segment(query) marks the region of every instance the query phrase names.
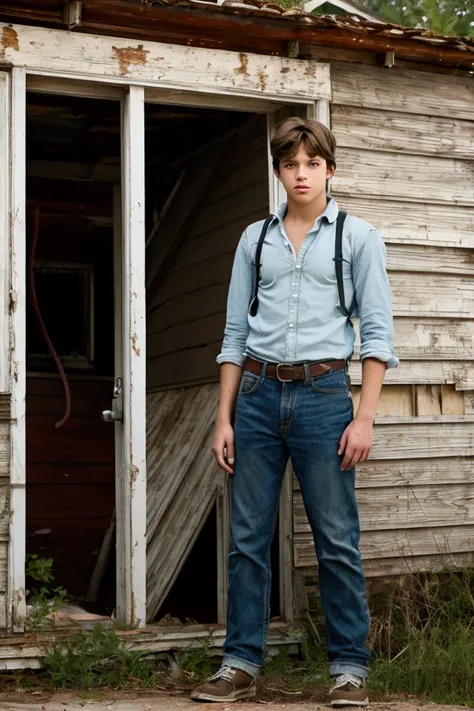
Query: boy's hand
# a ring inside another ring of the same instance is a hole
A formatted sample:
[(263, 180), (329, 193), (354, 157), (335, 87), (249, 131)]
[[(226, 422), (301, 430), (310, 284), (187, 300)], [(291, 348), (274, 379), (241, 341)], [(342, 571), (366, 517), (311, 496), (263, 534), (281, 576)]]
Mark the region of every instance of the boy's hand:
[(234, 432), (231, 424), (225, 424), (221, 425), (217, 424), (215, 432), (212, 447), (212, 451), (219, 467), (230, 474), (233, 474), (234, 456)]
[(371, 451), (373, 440), (373, 420), (358, 420), (356, 417), (343, 433), (340, 443), (338, 454), (344, 456), (341, 466), (341, 470), (343, 471), (352, 469), (357, 464), (366, 461)]

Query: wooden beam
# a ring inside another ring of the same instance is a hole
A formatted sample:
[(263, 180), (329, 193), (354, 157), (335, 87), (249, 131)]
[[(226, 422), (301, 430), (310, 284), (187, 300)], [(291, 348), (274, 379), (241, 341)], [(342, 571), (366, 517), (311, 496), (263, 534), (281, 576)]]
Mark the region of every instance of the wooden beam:
[(306, 62), (304, 71), (299, 60), (226, 51), (220, 51), (151, 42), (134, 42), (128, 39), (73, 33), (66, 35), (64, 31), (17, 25), (0, 24), (0, 33), (5, 29), (12, 39), (3, 49), (3, 61), (13, 66), (24, 66), (29, 73), (53, 76), (68, 76), (73, 79), (91, 79), (119, 84), (138, 83), (151, 87), (173, 89), (231, 96), (240, 97), (268, 98), (281, 103), (286, 100), (314, 100), (318, 98), (330, 99), (329, 84), (329, 65), (310, 60)]
[[(89, 3), (82, 20), (81, 31), (116, 35), (134, 38), (141, 37), (153, 40), (173, 37), (173, 41), (182, 44), (194, 43), (218, 49), (225, 42), (227, 47), (246, 48), (263, 53), (284, 52), (280, 44), (296, 39), (309, 44), (353, 50), (355, 45), (364, 52), (384, 53), (393, 50), (398, 57), (419, 62), (431, 63), (437, 67), (446, 66), (471, 68), (474, 54), (468, 46), (441, 42), (431, 42), (424, 39), (387, 31), (384, 26), (372, 28), (338, 26), (331, 23), (321, 23), (317, 18), (304, 24), (300, 21), (292, 22), (290, 18), (272, 17), (256, 14), (239, 16), (241, 9), (228, 7), (221, 10), (213, 7), (213, 3), (208, 3), (204, 13), (198, 3), (196, 8), (149, 5), (134, 3), (135, 7), (126, 0), (102, 0), (95, 3)], [(24, 18), (30, 22), (54, 24), (62, 24), (61, 12), (18, 8), (17, 3), (10, 2), (1, 4), (11, 21), (18, 21)]]
[(117, 620), (122, 624), (143, 627), (146, 622), (146, 496), (146, 355), (145, 234), (144, 210), (145, 196), (145, 134), (144, 91), (142, 87), (130, 86), (122, 106), (122, 184), (123, 264), (122, 268), (123, 300), (122, 304), (123, 412), (123, 470), (120, 477), (122, 484), (120, 500), (116, 501), (117, 513)]
[(37, 75), (27, 75), (27, 90), (37, 93), (41, 93), (70, 96), (90, 98), (96, 99), (121, 100), (124, 94), (124, 87), (118, 86), (99, 84), (97, 82), (68, 79)]
[(157, 231), (174, 199), (177, 192), (181, 186), (184, 177), (187, 172), (185, 168), (180, 174), (171, 192), (168, 196), (164, 204), (160, 214), (157, 217), (150, 233), (146, 240), (146, 248), (147, 250), (154, 238)]
[(114, 507), (110, 523), (105, 534), (89, 585), (85, 600), (87, 602), (96, 602), (100, 585), (106, 570), (114, 538), (116, 521), (116, 516), (115, 507)]
[(14, 632), (23, 632), (26, 611), (25, 592), (26, 502), (25, 498), (26, 464), (25, 402), (26, 394), (26, 220), (25, 209), (26, 202), (25, 187), (26, 141), (26, 71), (21, 68), (13, 68), (11, 75), (11, 123), (10, 127), (11, 145), (11, 194), (10, 225), (11, 245), (10, 356), (10, 366), (9, 370), (12, 405), (10, 480), (11, 484), (10, 517), (9, 575), (8, 605), (10, 616), (9, 628)]
[(63, 8), (63, 22), (67, 27), (69, 31), (81, 25), (82, 11), (82, 0), (70, 0)]
[(147, 252), (147, 275), (148, 309), (152, 308), (154, 304), (154, 292), (158, 285), (160, 271), (165, 261), (180, 239), (193, 217), (208, 188), (209, 182), (221, 156), (224, 148), (228, 140), (228, 136), (222, 141), (217, 143), (210, 147), (204, 156), (200, 153), (196, 155), (184, 177), (176, 198), (170, 205), (149, 245)]

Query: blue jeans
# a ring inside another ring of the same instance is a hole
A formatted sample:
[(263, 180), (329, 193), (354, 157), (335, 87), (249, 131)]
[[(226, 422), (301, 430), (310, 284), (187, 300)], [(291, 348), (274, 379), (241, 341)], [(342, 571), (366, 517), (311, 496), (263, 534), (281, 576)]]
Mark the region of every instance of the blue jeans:
[(224, 664), (256, 675), (265, 658), (270, 615), (271, 572), (270, 565), (270, 549), (276, 525), (282, 479), (289, 456), (299, 481), (306, 511), (314, 537), (318, 561), (321, 600), (326, 619), (328, 652), (331, 676), (349, 672), (363, 678), (368, 675), (369, 653), (365, 645), (369, 624), (364, 575), (359, 550), (360, 529), (355, 492), (355, 470), (341, 471), (341, 458), (338, 454), (339, 441), (344, 430), (354, 418), (348, 375), (344, 369), (312, 378), (308, 374), (305, 381), (283, 383), (245, 371), (242, 378), (235, 412), (235, 463), (231, 486), (231, 544), (229, 564), (227, 635), (224, 647)]

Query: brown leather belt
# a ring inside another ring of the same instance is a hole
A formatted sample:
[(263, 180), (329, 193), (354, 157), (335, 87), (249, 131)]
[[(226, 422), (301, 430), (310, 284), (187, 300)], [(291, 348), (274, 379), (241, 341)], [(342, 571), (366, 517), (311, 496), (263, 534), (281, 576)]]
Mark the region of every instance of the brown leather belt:
[[(295, 365), (287, 363), (278, 363), (280, 364), (267, 363), (266, 376), (272, 379), (277, 379), (283, 382), (290, 382), (296, 380), (305, 380), (305, 365)], [(346, 360), (343, 359), (339, 360), (329, 360), (324, 362), (308, 364), (309, 374), (312, 378), (324, 374), (332, 370), (340, 370), (346, 367)], [(244, 369), (256, 375), (261, 375), (264, 364), (261, 362), (251, 358), (247, 358), (244, 364)]]

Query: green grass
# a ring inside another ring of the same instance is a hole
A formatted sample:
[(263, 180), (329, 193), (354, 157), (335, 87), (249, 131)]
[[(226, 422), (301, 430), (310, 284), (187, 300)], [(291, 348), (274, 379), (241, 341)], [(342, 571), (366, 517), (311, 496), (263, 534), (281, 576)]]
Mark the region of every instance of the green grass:
[(438, 703), (474, 704), (474, 570), (466, 570), (460, 573), (447, 572), (436, 576), (419, 575), (407, 577), (397, 584), (393, 583), (371, 600), (372, 618), (371, 644), (374, 654), (371, 678), (371, 687), (383, 693), (406, 693), (419, 696)]
[(122, 644), (114, 631), (97, 625), (91, 632), (80, 632), (55, 643), (51, 648), (46, 650), (44, 661), (49, 682), (52, 687), (65, 689), (120, 688), (136, 685), (146, 687), (152, 686), (159, 671), (159, 661), (153, 653), (129, 650)]
[[(458, 573), (447, 571), (437, 575), (413, 574), (379, 585), (378, 590), (369, 596), (371, 627), (369, 642), (373, 657), (371, 669), (370, 686), (377, 696), (408, 695), (439, 703), (474, 705), (474, 570), (468, 569)], [(308, 639), (307, 660), (321, 659), (321, 639), (324, 633), (319, 602), (315, 597), (308, 626), (311, 633)]]

